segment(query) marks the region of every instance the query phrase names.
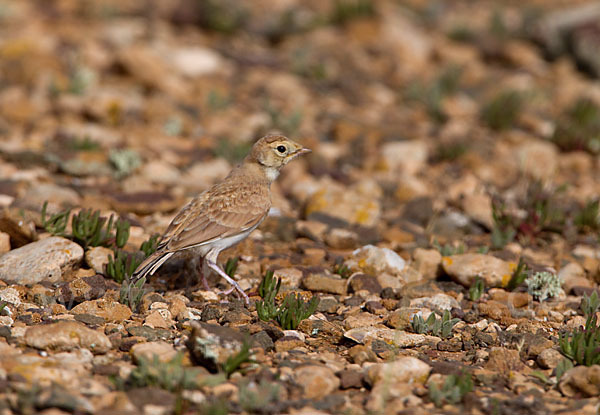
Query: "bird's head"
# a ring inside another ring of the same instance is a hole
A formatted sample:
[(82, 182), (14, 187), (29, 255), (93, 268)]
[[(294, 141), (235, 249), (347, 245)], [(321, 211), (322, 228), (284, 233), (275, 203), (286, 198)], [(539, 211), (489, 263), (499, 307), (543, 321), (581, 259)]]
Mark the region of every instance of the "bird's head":
[(290, 161), (303, 154), (311, 152), (312, 151), (282, 135), (268, 135), (259, 139), (253, 146), (249, 156), (263, 166), (269, 169), (273, 169), (278, 170)]

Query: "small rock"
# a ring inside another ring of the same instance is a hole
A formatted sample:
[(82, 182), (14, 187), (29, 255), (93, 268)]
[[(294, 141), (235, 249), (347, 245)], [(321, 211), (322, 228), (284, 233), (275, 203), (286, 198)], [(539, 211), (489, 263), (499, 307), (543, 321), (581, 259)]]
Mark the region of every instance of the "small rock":
[[(68, 304), (79, 303), (99, 298), (105, 294), (111, 286), (110, 282), (105, 279), (102, 275), (95, 275), (88, 277), (78, 278), (60, 285), (57, 290), (57, 301), (63, 304)], [(115, 284), (112, 284), (114, 289)]]
[(483, 315), (491, 318), (495, 320), (500, 320), (511, 316), (511, 313), (509, 309), (506, 304), (497, 302), (498, 301), (489, 300), (478, 305), (479, 312)]
[(306, 399), (311, 399), (318, 400), (324, 398), (338, 389), (340, 385), (340, 379), (334, 374), (332, 370), (324, 366), (311, 365), (309, 366), (303, 366), (296, 369), (294, 375), (295, 382), (302, 387), (304, 391), (303, 396)]
[(466, 287), (470, 287), (476, 278), (479, 277), (483, 279), (487, 287), (496, 287), (505, 286), (507, 285), (517, 264), (507, 262), (490, 255), (482, 254), (469, 253), (449, 256), (442, 259), (442, 263), (444, 270), (452, 279)]
[(307, 199), (305, 210), (305, 216), (310, 218), (310, 215), (316, 213), (323, 213), (338, 219), (342, 219), (348, 223), (369, 226), (375, 226), (379, 220), (381, 209), (379, 199), (381, 195), (381, 190), (375, 182), (366, 180), (350, 187), (346, 187), (332, 181), (326, 181)]
[(408, 333), (404, 331), (390, 329), (386, 327), (359, 327), (348, 330), (344, 334), (345, 337), (361, 344), (365, 344), (373, 340), (382, 340), (390, 344), (393, 344), (399, 347), (415, 347), (429, 342), (432, 343), (436, 343), (440, 341), (439, 338), (422, 334)]
[(134, 345), (130, 350), (130, 354), (138, 364), (141, 358), (143, 358), (152, 361), (156, 355), (161, 362), (167, 362), (173, 359), (177, 354), (177, 352), (171, 344), (163, 341), (158, 341), (154, 342), (140, 343)]
[(370, 275), (362, 274), (353, 274), (349, 279), (349, 284), (352, 292), (357, 292), (363, 290), (365, 290), (372, 294), (379, 294), (382, 290), (381, 286), (376, 278)]
[(548, 180), (553, 177), (558, 165), (558, 148), (552, 143), (545, 140), (529, 140), (516, 148), (516, 153), (519, 163), (521, 171), (525, 174), (536, 180)]
[(326, 321), (319, 319), (307, 319), (300, 322), (298, 329), (300, 330), (308, 336), (321, 338), (330, 342), (337, 343), (342, 340), (344, 333), (342, 328), (335, 323)]
[(358, 244), (358, 235), (354, 232), (347, 229), (339, 228), (335, 228), (325, 234), (325, 241), (328, 246), (334, 249), (351, 249), (355, 248)]
[(544, 369), (553, 369), (557, 367), (558, 363), (564, 359), (564, 356), (558, 351), (554, 349), (549, 348), (540, 352), (537, 357), (537, 363)]
[(98, 274), (105, 274), (105, 267), (109, 260), (109, 256), (115, 256), (112, 250), (108, 248), (104, 247), (91, 247), (86, 251), (85, 256), (85, 260), (87, 265), (91, 268)]
[(370, 385), (376, 385), (381, 382), (387, 382), (391, 384), (398, 383), (425, 383), (432, 368), (426, 363), (414, 357), (402, 357), (394, 361), (386, 363), (382, 363), (371, 366), (367, 371), (367, 379)]
[(144, 320), (144, 324), (152, 328), (160, 328), (167, 329), (175, 326), (175, 322), (173, 321), (171, 313), (168, 309), (156, 309), (146, 316)]
[(363, 376), (362, 373), (356, 370), (344, 370), (337, 374), (340, 376), (340, 385), (341, 389), (347, 389), (354, 388), (358, 389), (362, 387)]
[(563, 288), (566, 294), (572, 293), (573, 289), (576, 287), (593, 288), (594, 286), (593, 282), (586, 278), (586, 273), (582, 266), (575, 262), (571, 262), (566, 265), (559, 270), (558, 276), (563, 282)]
[(121, 322), (130, 318), (133, 312), (125, 305), (118, 302), (102, 298), (96, 300), (86, 301), (74, 307), (71, 311), (72, 314), (89, 314), (98, 316), (103, 318), (109, 322)]
[(26, 245), (8, 252), (0, 257), (0, 280), (11, 282), (22, 285), (33, 285), (41, 281), (56, 282), (61, 280), (65, 274), (72, 271), (82, 260), (84, 253), (82, 247), (67, 239), (59, 237), (50, 237)]
[(9, 287), (10, 288), (5, 288), (1, 290), (0, 291), (0, 301), (6, 302), (13, 305), (17, 306), (21, 304), (21, 301), (19, 293), (15, 288)]
[(280, 278), (283, 286), (286, 286), (292, 288), (299, 288), (300, 286), (303, 274), (302, 271), (296, 268), (282, 268), (275, 271), (273, 276), (276, 278)]
[(302, 284), (304, 288), (310, 291), (343, 295), (347, 293), (348, 280), (340, 278), (342, 277), (326, 274), (321, 274), (323, 273), (315, 274), (314, 273), (308, 275), (302, 279)]
[(582, 394), (587, 397), (591, 397), (600, 395), (600, 365), (593, 365), (588, 367), (584, 366), (577, 366), (564, 373), (560, 380), (558, 387), (563, 394), (568, 397), (573, 397)]
[(9, 234), (4, 232), (0, 232), (0, 254), (2, 254), (7, 252), (11, 250), (10, 240), (10, 236)]
[(439, 293), (431, 297), (424, 297), (412, 299), (410, 302), (409, 307), (416, 308), (427, 308), (442, 312), (446, 310), (450, 310), (453, 308), (460, 308), (458, 301), (454, 298), (446, 294)]
[(223, 71), (223, 59), (219, 54), (211, 49), (197, 46), (184, 47), (173, 50), (169, 60), (174, 69), (184, 75), (190, 77), (196, 77)]
[(218, 371), (227, 360), (229, 358), (238, 353), (242, 348), (244, 339), (244, 335), (239, 331), (226, 327), (194, 321), (192, 324), (192, 332), (186, 344), (193, 362), (197, 365), (202, 366), (213, 373)]
[(513, 307), (520, 308), (528, 305), (532, 300), (531, 295), (525, 292), (507, 292), (506, 290), (497, 288), (491, 288), (488, 292), (492, 300), (497, 302), (502, 303), (509, 307)]
[(275, 341), (275, 349), (278, 353), (285, 352), (299, 348), (300, 348), (305, 346), (305, 342), (298, 338), (293, 336), (285, 336)]
[(380, 147), (381, 151), (381, 164), (384, 169), (394, 172), (400, 172), (412, 175), (421, 170), (427, 160), (429, 155), (426, 143), (420, 140), (412, 140), (410, 141), (395, 141), (386, 143)]
[(100, 332), (89, 328), (82, 324), (77, 322), (69, 322), (65, 321), (52, 324), (33, 326), (27, 329), (25, 333), (24, 340), (28, 346), (43, 350), (47, 349), (54, 350), (71, 350), (79, 347), (91, 350), (94, 353), (106, 353), (112, 346), (110, 341), (107, 336)]
[(352, 252), (352, 256), (344, 264), (353, 271), (359, 271), (371, 275), (377, 275), (383, 273), (387, 273), (395, 276), (399, 276), (406, 265), (406, 261), (395, 252), (388, 248), (381, 248), (371, 245), (366, 245)]
[(254, 345), (259, 347), (265, 350), (266, 351), (270, 351), (274, 349), (274, 343), (271, 337), (264, 331), (259, 331), (251, 336)]
[(405, 330), (411, 326), (412, 319), (415, 317), (413, 316), (421, 310), (417, 308), (408, 308), (404, 307), (397, 310), (390, 314), (386, 323), (390, 327), (396, 329)]
[(520, 358), (519, 351), (498, 347), (493, 347), (489, 354), (489, 359), (485, 366), (486, 369), (499, 372), (507, 375), (512, 371), (521, 371), (527, 368)]
[(413, 259), (414, 261), (413, 266), (424, 279), (436, 279), (441, 269), (442, 256), (437, 249), (429, 249), (417, 248), (413, 253)]
[(377, 356), (372, 349), (364, 345), (356, 345), (349, 350), (348, 354), (352, 361), (356, 364), (361, 365), (366, 362), (375, 362), (378, 360)]

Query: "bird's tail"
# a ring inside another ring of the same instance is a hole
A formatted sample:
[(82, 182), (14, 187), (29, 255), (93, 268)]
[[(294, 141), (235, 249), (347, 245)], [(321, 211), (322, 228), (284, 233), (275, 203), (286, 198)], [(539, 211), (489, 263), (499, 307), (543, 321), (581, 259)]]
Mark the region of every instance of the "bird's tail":
[(134, 283), (143, 278), (149, 275), (153, 275), (160, 266), (173, 255), (173, 252), (156, 251), (144, 260), (137, 268), (133, 274), (131, 278), (131, 282)]

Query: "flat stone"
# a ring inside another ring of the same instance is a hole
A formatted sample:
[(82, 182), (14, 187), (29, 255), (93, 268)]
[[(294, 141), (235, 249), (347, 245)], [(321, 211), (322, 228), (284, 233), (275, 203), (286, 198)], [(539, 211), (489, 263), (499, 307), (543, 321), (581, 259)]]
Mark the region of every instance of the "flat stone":
[(378, 294), (383, 290), (377, 279), (373, 276), (365, 274), (353, 274), (349, 280), (349, 284), (352, 292), (357, 292), (363, 290), (365, 290), (373, 294)]
[(345, 265), (353, 271), (363, 272), (370, 275), (377, 275), (383, 273), (387, 273), (394, 276), (400, 276), (402, 271), (406, 265), (406, 261), (395, 252), (388, 248), (381, 248), (371, 245), (366, 245), (353, 251), (351, 257), (345, 261)]
[(551, 348), (546, 349), (541, 351), (538, 355), (536, 361), (542, 368), (547, 369), (552, 369), (556, 368), (559, 362), (566, 358), (559, 351)]
[(363, 385), (363, 375), (360, 371), (354, 370), (343, 370), (338, 374), (340, 378), (340, 385), (341, 389), (348, 389), (353, 388), (360, 389)]
[(177, 354), (177, 352), (171, 344), (163, 341), (158, 341), (154, 342), (140, 343), (134, 345), (130, 350), (130, 354), (138, 364), (141, 358), (149, 360), (153, 360), (155, 355), (161, 362), (167, 362), (173, 359)]
[(59, 282), (65, 274), (72, 271), (82, 260), (84, 253), (83, 248), (77, 244), (67, 239), (59, 237), (51, 237), (25, 245), (0, 256), (0, 280), (11, 282), (21, 285), (33, 285), (40, 282)]
[(117, 288), (116, 284), (109, 281), (101, 275), (97, 274), (89, 277), (76, 278), (71, 281), (63, 283), (57, 288), (57, 299), (60, 303), (69, 305), (69, 308), (72, 304), (101, 298), (111, 288)]
[(352, 249), (356, 247), (359, 243), (359, 239), (358, 235), (354, 232), (350, 230), (342, 228), (335, 228), (324, 234), (325, 243), (330, 247), (334, 249)]
[(484, 280), (486, 287), (499, 287), (507, 285), (517, 264), (504, 261), (493, 256), (484, 254), (469, 253), (443, 257), (442, 262), (444, 270), (453, 280), (469, 288), (478, 276)]
[(558, 387), (563, 394), (568, 397), (574, 397), (581, 394), (587, 397), (591, 397), (600, 395), (600, 365), (594, 365), (589, 367), (583, 366), (577, 366), (564, 373), (560, 380)]
[(427, 308), (442, 312), (446, 310), (450, 310), (453, 308), (460, 308), (458, 301), (454, 298), (446, 294), (439, 293), (431, 297), (426, 297), (416, 298), (411, 300), (409, 306), (413, 308)]
[(441, 269), (442, 256), (437, 249), (429, 249), (417, 248), (413, 253), (413, 258), (414, 262), (412, 265), (424, 279), (436, 279), (440, 273)]
[(390, 344), (393, 344), (399, 347), (414, 347), (429, 343), (437, 344), (440, 340), (439, 338), (422, 334), (409, 333), (401, 330), (394, 330), (384, 327), (359, 327), (348, 330), (344, 334), (345, 337), (361, 344), (365, 344), (373, 340), (382, 340)]
[(302, 366), (294, 371), (294, 381), (304, 389), (303, 397), (307, 399), (312, 399), (316, 400), (324, 398), (338, 389), (340, 385), (340, 380), (333, 372), (330, 368), (323, 366), (311, 365), (307, 366)]
[(426, 363), (414, 357), (402, 357), (394, 361), (386, 363), (382, 363), (371, 366), (367, 371), (367, 379), (371, 385), (376, 385), (381, 382), (389, 382), (390, 384), (399, 383), (419, 383), (423, 384), (427, 379), (432, 368)]
[(302, 284), (304, 288), (310, 291), (343, 295), (347, 293), (348, 280), (340, 278), (341, 277), (320, 273), (316, 274), (314, 273), (306, 276), (302, 279)]
[(105, 267), (109, 261), (109, 255), (114, 257), (114, 253), (111, 249), (104, 247), (90, 247), (85, 253), (85, 260), (87, 265), (91, 268), (98, 274), (105, 274)]
[(64, 321), (52, 324), (35, 326), (29, 327), (25, 333), (24, 339), (26, 344), (31, 347), (44, 350), (72, 350), (80, 347), (91, 350), (94, 354), (106, 353), (112, 346), (110, 341), (106, 335), (96, 330), (91, 329), (80, 323)]
[(74, 307), (71, 311), (72, 314), (89, 314), (101, 317), (110, 322), (121, 322), (130, 318), (133, 312), (125, 305), (118, 302), (102, 298), (96, 300), (86, 301)]

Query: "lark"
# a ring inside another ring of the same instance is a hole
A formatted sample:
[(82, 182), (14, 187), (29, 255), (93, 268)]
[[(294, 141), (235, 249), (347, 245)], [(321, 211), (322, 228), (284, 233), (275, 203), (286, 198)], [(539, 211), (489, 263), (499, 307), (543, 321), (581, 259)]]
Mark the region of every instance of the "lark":
[(133, 282), (155, 273), (160, 266), (177, 252), (190, 249), (203, 258), (201, 272), (204, 288), (209, 289), (206, 278), (211, 269), (229, 283), (232, 288), (219, 294), (228, 294), (235, 290), (249, 304), (249, 298), (236, 281), (222, 270), (217, 261), (220, 252), (244, 240), (267, 216), (271, 206), (271, 184), (278, 176), (281, 168), (294, 159), (311, 151), (282, 135), (267, 135), (256, 142), (242, 163), (233, 169), (225, 179), (197, 196), (181, 209), (172, 221), (161, 238), (156, 251), (140, 264), (132, 276)]

